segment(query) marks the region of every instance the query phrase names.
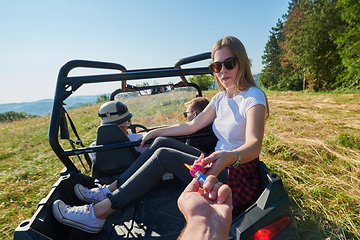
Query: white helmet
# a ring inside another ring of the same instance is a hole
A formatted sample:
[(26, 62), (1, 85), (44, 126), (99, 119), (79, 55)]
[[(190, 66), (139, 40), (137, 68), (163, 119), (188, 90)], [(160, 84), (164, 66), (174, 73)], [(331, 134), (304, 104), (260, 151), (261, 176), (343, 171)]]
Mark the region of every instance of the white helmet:
[(98, 113), (99, 117), (101, 117), (102, 120), (101, 125), (105, 125), (112, 124), (119, 125), (127, 121), (132, 118), (132, 113), (128, 111), (128, 109), (126, 105), (121, 102), (117, 101), (110, 101), (108, 102), (103, 104), (100, 108)]

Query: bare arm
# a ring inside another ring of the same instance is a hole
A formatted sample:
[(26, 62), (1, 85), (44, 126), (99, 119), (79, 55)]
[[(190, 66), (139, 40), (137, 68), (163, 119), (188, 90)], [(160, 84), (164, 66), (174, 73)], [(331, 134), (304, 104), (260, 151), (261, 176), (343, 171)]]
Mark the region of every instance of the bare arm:
[(145, 142), (151, 139), (153, 139), (159, 136), (175, 136), (188, 135), (194, 133), (199, 130), (205, 127), (214, 121), (214, 120), (216, 116), (215, 109), (209, 104), (199, 115), (190, 122), (183, 123), (167, 127), (157, 129), (150, 131), (144, 135), (141, 143), (140, 146), (143, 147)]
[(241, 162), (244, 163), (248, 162), (254, 159), (259, 156), (261, 151), (264, 134), (265, 124), (265, 106), (260, 104), (254, 106), (248, 110), (247, 114), (246, 129), (246, 141), (244, 145), (235, 150), (241, 151)]

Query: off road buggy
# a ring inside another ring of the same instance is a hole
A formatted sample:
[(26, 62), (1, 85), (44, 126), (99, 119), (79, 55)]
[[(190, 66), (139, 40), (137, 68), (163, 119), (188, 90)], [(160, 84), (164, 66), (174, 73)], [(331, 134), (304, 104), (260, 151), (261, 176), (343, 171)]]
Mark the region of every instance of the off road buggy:
[[(141, 102), (146, 102), (148, 97), (160, 96), (161, 100), (159, 108), (165, 107), (164, 101), (166, 94), (177, 93), (187, 93), (189, 99), (198, 96), (202, 96), (202, 91), (198, 85), (187, 81), (186, 76), (211, 74), (208, 64), (210, 57), (210, 52), (181, 59), (175, 63), (174, 67), (128, 70), (122, 65), (113, 63), (79, 60), (68, 61), (60, 70), (58, 77), (50, 123), (48, 137), (52, 149), (65, 166), (56, 182), (51, 189), (48, 195), (39, 202), (37, 210), (31, 218), (20, 223), (14, 232), (14, 239), (18, 240), (41, 239), (126, 239), (130, 238), (141, 239), (176, 239), (184, 227), (185, 221), (177, 206), (177, 199), (186, 185), (170, 174), (164, 176), (154, 189), (143, 196), (135, 200), (124, 209), (116, 211), (108, 218), (102, 231), (97, 234), (90, 234), (62, 224), (55, 219), (52, 212), (52, 203), (59, 198), (71, 205), (84, 205), (75, 195), (73, 189), (75, 184), (80, 183), (89, 187), (94, 186), (94, 180), (102, 183), (111, 182), (113, 174), (121, 174), (134, 160), (134, 147), (139, 145), (141, 141), (129, 141), (126, 136), (114, 128), (105, 128), (99, 127), (96, 138), (97, 145), (92, 147), (85, 147), (76, 131), (75, 125), (63, 107), (65, 100), (81, 87), (88, 84), (100, 83), (119, 82), (121, 87), (110, 94), (111, 100), (132, 96), (140, 101), (138, 107), (142, 108)], [(243, 213), (233, 218), (233, 222), (229, 234), (229, 239), (290, 239), (296, 231), (296, 224), (290, 206), (290, 200), (280, 178), (275, 174), (270, 174), (264, 163), (260, 161), (259, 168), (261, 173), (262, 193), (258, 200)], [(176, 84), (157, 84), (149, 86), (138, 86), (128, 83), (136, 80), (161, 79), (167, 77), (181, 77)], [(104, 74), (69, 76), (70, 71), (80, 68), (86, 70), (91, 69), (112, 70), (111, 74)], [(207, 137), (211, 133), (203, 132), (191, 135), (174, 137), (180, 141), (188, 139), (198, 142)], [(133, 133), (149, 130), (153, 128), (135, 124), (130, 127)], [(82, 160), (83, 166), (92, 168), (91, 174), (85, 174), (80, 171), (78, 160)], [(88, 154), (96, 151), (98, 164), (92, 163), (89, 159)], [(70, 149), (65, 150), (64, 144), (60, 144), (61, 139), (67, 139), (71, 145)], [(70, 138), (69, 132), (76, 136), (75, 140)], [(185, 101), (183, 97), (178, 97), (174, 100)], [(198, 64), (205, 67), (190, 67)], [(185, 69), (181, 67), (189, 63)]]

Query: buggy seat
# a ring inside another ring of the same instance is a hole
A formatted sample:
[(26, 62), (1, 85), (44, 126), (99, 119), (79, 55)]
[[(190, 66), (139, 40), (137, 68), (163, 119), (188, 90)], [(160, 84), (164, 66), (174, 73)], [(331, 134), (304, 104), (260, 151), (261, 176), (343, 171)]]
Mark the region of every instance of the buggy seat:
[[(103, 151), (96, 152), (96, 156), (93, 163), (92, 168), (92, 177), (97, 178), (103, 178), (122, 173), (136, 160), (140, 153), (136, 151), (135, 147), (127, 147), (125, 148), (121, 148)], [(96, 145), (104, 145), (109, 144), (120, 143), (130, 141), (123, 131), (116, 125), (103, 125), (98, 128), (97, 133), (96, 141)]]

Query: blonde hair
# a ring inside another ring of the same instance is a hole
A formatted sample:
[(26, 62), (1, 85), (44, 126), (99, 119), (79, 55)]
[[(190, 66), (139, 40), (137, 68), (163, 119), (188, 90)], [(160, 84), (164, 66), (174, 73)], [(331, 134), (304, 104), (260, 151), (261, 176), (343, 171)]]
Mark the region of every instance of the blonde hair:
[[(214, 61), (214, 56), (217, 51), (226, 46), (234, 55), (237, 59), (239, 64), (239, 70), (236, 76), (236, 86), (240, 91), (244, 91), (252, 87), (257, 87), (256, 83), (252, 75), (250, 67), (250, 62), (244, 46), (241, 41), (237, 38), (232, 36), (228, 36), (219, 40), (215, 43), (213, 47), (211, 56)], [(224, 92), (225, 88), (214, 73), (217, 84), (220, 90)], [(266, 100), (266, 118), (268, 117), (269, 113), (268, 101), (265, 93), (264, 93)]]

